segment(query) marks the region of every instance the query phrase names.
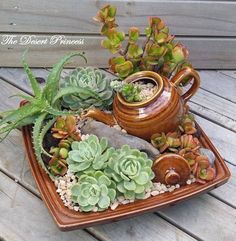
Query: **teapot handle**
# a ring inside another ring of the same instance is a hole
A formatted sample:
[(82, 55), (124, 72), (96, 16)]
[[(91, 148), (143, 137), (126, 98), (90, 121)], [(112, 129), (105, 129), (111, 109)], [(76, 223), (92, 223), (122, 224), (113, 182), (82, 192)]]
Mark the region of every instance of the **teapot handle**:
[(200, 78), (197, 72), (193, 69), (189, 67), (186, 67), (181, 70), (172, 78), (170, 82), (173, 83), (174, 87), (177, 88), (182, 81), (187, 77), (193, 78), (193, 83), (189, 90), (185, 93), (182, 96), (183, 100), (184, 98), (185, 103), (195, 94), (198, 89), (200, 85)]

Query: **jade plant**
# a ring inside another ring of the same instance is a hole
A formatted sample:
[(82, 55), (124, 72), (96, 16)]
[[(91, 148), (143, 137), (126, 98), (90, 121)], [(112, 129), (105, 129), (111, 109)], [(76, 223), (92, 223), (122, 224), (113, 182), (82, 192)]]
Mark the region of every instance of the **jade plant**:
[(62, 84), (62, 86), (73, 88), (73, 87), (77, 88), (81, 88), (87, 90), (86, 92), (77, 93), (63, 96), (63, 101), (62, 103), (64, 107), (69, 108), (73, 110), (77, 110), (82, 108), (85, 109), (92, 106), (102, 109), (106, 109), (110, 107), (113, 101), (113, 91), (110, 85), (110, 80), (105, 73), (99, 70), (89, 67), (84, 68), (78, 68), (71, 72), (70, 74), (66, 76)]
[(51, 178), (54, 179), (54, 177), (49, 171), (45, 165), (41, 155), (43, 153), (50, 156), (44, 149), (42, 144), (44, 136), (49, 130), (55, 121), (57, 116), (66, 115), (77, 114), (81, 112), (79, 109), (77, 112), (63, 109), (61, 105), (61, 98), (66, 95), (82, 93), (86, 94), (88, 91), (87, 89), (76, 87), (60, 87), (60, 75), (64, 65), (69, 61), (72, 57), (79, 56), (86, 61), (86, 59), (83, 54), (76, 52), (78, 53), (72, 53), (63, 57), (52, 69), (50, 73), (47, 78), (45, 87), (42, 90), (36, 79), (25, 60), (25, 57), (23, 57), (23, 63), (24, 69), (29, 79), (34, 95), (35, 96), (29, 96), (20, 94), (18, 95), (28, 102), (24, 105), (23, 105), (17, 109), (11, 110), (0, 114), (4, 118), (0, 120), (0, 135), (5, 135), (0, 139), (2, 140), (8, 135), (10, 131), (16, 128), (20, 128), (26, 125), (33, 124), (32, 138), (36, 156), (38, 161)]
[(141, 199), (145, 198), (145, 190), (152, 187), (152, 179), (154, 178), (154, 174), (151, 168), (152, 166), (152, 160), (148, 159), (147, 154), (136, 149), (131, 149), (128, 145), (124, 145), (121, 149), (116, 150), (112, 155), (108, 162), (107, 168), (105, 169), (104, 173), (117, 183), (117, 190), (127, 199)]
[(67, 161), (69, 166), (69, 170), (74, 173), (76, 173), (78, 177), (82, 174), (87, 174), (96, 170), (101, 170), (105, 168), (107, 164), (107, 162), (111, 155), (114, 151), (114, 148), (110, 147), (108, 147), (108, 143), (107, 139), (103, 138), (99, 140), (97, 136), (93, 135), (90, 135), (87, 139), (79, 142), (75, 141), (73, 142), (71, 146), (72, 150), (69, 152)]
[(99, 211), (103, 211), (103, 210), (107, 209), (114, 200), (116, 196), (116, 186), (114, 182), (109, 178), (101, 171), (95, 171), (95, 172), (88, 174), (81, 175), (78, 183), (73, 185), (71, 189), (71, 197), (74, 203), (78, 203), (81, 210), (81, 211), (88, 212), (94, 210), (95, 208)]
[(159, 73), (169, 78), (170, 77), (184, 67), (191, 65), (187, 59), (189, 54), (188, 51), (181, 43), (174, 41), (174, 36), (169, 34), (169, 29), (161, 19), (157, 17), (149, 17), (149, 26), (145, 29), (146, 39), (141, 47), (139, 39), (140, 37), (140, 30), (136, 27), (132, 27), (129, 29), (127, 37), (124, 32), (118, 30), (116, 20), (116, 7), (111, 5), (106, 5), (98, 11), (97, 15), (94, 18), (94, 20), (101, 23), (102, 27), (100, 33), (106, 38), (102, 40), (101, 45), (113, 54), (118, 54), (118, 56), (112, 57), (109, 61), (110, 68), (113, 72), (118, 74), (122, 80), (131, 74), (143, 70), (151, 70)]

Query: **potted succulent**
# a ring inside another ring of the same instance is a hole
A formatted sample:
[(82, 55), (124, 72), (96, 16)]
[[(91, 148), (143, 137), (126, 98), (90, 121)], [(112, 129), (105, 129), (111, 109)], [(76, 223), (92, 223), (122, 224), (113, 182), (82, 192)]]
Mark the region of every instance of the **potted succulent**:
[[(121, 81), (115, 81), (112, 86), (117, 92), (113, 104), (113, 114), (119, 125), (129, 133), (140, 137), (149, 140), (153, 132), (167, 132), (175, 130), (179, 124), (185, 112), (186, 107), (186, 103), (196, 92), (200, 84), (200, 78), (196, 71), (191, 68), (191, 64), (187, 61), (188, 51), (182, 44), (174, 41), (174, 36), (169, 34), (169, 30), (163, 21), (157, 17), (149, 17), (149, 26), (145, 29), (146, 37), (143, 46), (140, 46), (139, 41), (140, 32), (138, 28), (132, 27), (129, 29), (127, 41), (124, 33), (118, 30), (116, 20), (116, 7), (108, 5), (99, 10), (94, 20), (102, 23), (101, 34), (106, 38), (102, 40), (101, 45), (113, 54), (119, 54), (119, 56), (113, 57), (109, 60), (110, 69), (117, 75)], [(180, 96), (178, 86), (187, 84), (193, 78), (193, 83), (190, 89), (184, 94)], [(124, 42), (128, 43), (124, 48)]]

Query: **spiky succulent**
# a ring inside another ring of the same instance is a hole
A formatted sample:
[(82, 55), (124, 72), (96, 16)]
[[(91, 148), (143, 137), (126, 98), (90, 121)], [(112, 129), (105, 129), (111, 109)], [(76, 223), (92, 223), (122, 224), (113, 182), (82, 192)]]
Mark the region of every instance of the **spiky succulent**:
[(153, 186), (151, 181), (154, 177), (154, 174), (151, 168), (152, 166), (152, 160), (148, 159), (147, 154), (136, 149), (131, 149), (128, 145), (124, 145), (121, 149), (116, 150), (112, 155), (108, 162), (107, 168), (104, 171), (105, 174), (110, 177), (116, 182), (117, 186), (117, 190), (122, 194), (123, 194), (126, 199), (143, 199), (145, 196), (145, 190)]
[(91, 211), (95, 208), (99, 209), (98, 210), (98, 211), (102, 211), (108, 208), (111, 203), (112, 202), (113, 202), (116, 196), (116, 186), (114, 182), (109, 178), (101, 171), (97, 171), (89, 175), (82, 175), (79, 179), (79, 183), (76, 184), (72, 186), (71, 191), (72, 195), (72, 199), (74, 202), (79, 204), (81, 211), (87, 212)]
[(72, 57), (79, 56), (86, 60), (83, 54), (76, 52), (78, 53), (72, 53), (63, 57), (53, 68), (47, 78), (45, 87), (41, 89), (36, 79), (25, 60), (23, 56), (23, 64), (25, 71), (29, 78), (32, 89), (34, 93), (34, 97), (25, 95), (18, 95), (28, 102), (27, 104), (23, 105), (17, 109), (8, 111), (4, 113), (0, 113), (3, 118), (0, 122), (0, 135), (5, 134), (0, 140), (2, 140), (8, 135), (10, 131), (16, 128), (19, 128), (26, 125), (33, 124), (33, 143), (37, 159), (42, 166), (52, 179), (54, 178), (52, 174), (48, 171), (42, 159), (41, 154), (44, 153), (50, 156), (44, 149), (42, 145), (43, 139), (48, 130), (49, 130), (55, 121), (56, 116), (72, 114), (76, 114), (76, 112), (65, 111), (61, 109), (61, 98), (65, 95), (77, 93), (86, 93), (87, 90), (80, 88), (72, 88), (68, 87), (60, 88), (59, 82), (60, 80), (60, 75), (64, 65), (69, 61)]
[(75, 94), (67, 95), (63, 97), (63, 105), (67, 108), (74, 110), (83, 109), (89, 108), (88, 107), (92, 106), (103, 109), (111, 106), (113, 99), (113, 92), (110, 86), (110, 79), (106, 75), (106, 74), (99, 70), (89, 67), (84, 68), (78, 68), (73, 71), (67, 76), (65, 77), (63, 86), (74, 88), (73, 87), (86, 89), (88, 93), (79, 93)]
[(77, 141), (73, 142), (71, 146), (72, 150), (69, 152), (67, 161), (69, 166), (70, 171), (75, 173), (79, 176), (82, 174), (87, 174), (96, 170), (100, 170), (105, 168), (107, 164), (107, 162), (111, 155), (115, 150), (112, 147), (108, 148), (108, 141), (104, 138), (98, 139), (98, 137), (94, 135), (89, 135), (88, 139), (78, 142)]

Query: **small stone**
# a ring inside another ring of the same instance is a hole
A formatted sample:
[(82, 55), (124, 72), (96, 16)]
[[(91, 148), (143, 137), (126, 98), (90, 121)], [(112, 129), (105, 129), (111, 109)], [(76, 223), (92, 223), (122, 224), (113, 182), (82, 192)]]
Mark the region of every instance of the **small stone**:
[(72, 208), (76, 211), (79, 211), (79, 206), (75, 206)]
[(163, 190), (161, 190), (160, 193), (161, 194), (165, 193), (165, 191)]
[(62, 188), (61, 190), (60, 188), (56, 190), (57, 193), (61, 193), (62, 192)]
[(180, 188), (180, 184), (176, 184), (175, 186), (176, 188)]
[(124, 200), (124, 196), (120, 196), (116, 199), (118, 199), (118, 201), (122, 203)]
[(150, 197), (151, 196), (151, 192), (147, 192), (144, 197), (144, 199), (146, 199)]
[(128, 200), (131, 202), (129, 203), (132, 203), (136, 200), (133, 199)]
[(115, 202), (110, 206), (111, 210), (114, 210), (118, 207), (119, 203), (117, 201)]
[(197, 180), (196, 179), (194, 176), (191, 180), (192, 184), (193, 183)]
[(124, 200), (120, 203), (124, 204), (128, 204), (130, 201), (127, 199)]
[(157, 190), (154, 191), (152, 191), (151, 194), (153, 196), (155, 196), (161, 193)]
[(124, 133), (126, 133), (128, 132), (124, 129), (120, 130)]
[(95, 212), (99, 211), (98, 210), (98, 207), (94, 207), (92, 211)]
[(189, 180), (186, 181), (186, 184), (189, 185), (193, 182), (189, 179)]

